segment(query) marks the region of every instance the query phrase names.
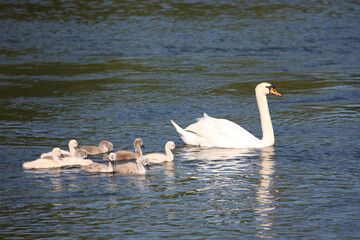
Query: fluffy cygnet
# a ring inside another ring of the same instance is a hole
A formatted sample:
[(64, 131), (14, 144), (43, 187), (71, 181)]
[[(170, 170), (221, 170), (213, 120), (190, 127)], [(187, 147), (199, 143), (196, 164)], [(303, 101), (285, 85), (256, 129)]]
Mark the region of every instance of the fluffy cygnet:
[(124, 174), (145, 175), (147, 172), (145, 168), (146, 165), (147, 167), (149, 163), (148, 159), (143, 156), (142, 156), (138, 158), (137, 157), (136, 162), (132, 162), (132, 161), (124, 163), (117, 163), (115, 167), (115, 172), (123, 174)]
[(52, 153), (52, 158), (50, 159), (42, 158), (32, 161), (23, 163), (23, 168), (28, 169), (34, 169), (53, 168), (58, 168), (62, 166), (61, 162), (59, 158), (61, 154), (61, 149), (59, 148), (54, 148), (51, 153)]
[(168, 161), (173, 161), (174, 157), (172, 151), (173, 150), (175, 149), (175, 143), (172, 141), (168, 141), (165, 146), (165, 151), (166, 155), (159, 153), (153, 153), (145, 155), (144, 157), (148, 158), (150, 164), (151, 163), (160, 163)]
[(89, 164), (91, 165), (83, 166), (81, 169), (81, 170), (94, 173), (109, 173), (114, 172), (115, 162), (116, 154), (114, 153), (110, 153), (109, 156), (109, 163), (107, 167), (105, 164), (95, 163), (96, 162)]
[[(88, 155), (87, 151), (86, 151), (82, 149), (77, 149), (75, 152), (75, 157), (76, 157), (80, 158), (85, 159)], [(62, 155), (62, 157), (66, 157), (64, 156)]]
[[(134, 152), (126, 151), (117, 151), (116, 154), (116, 159), (117, 161), (122, 160), (131, 160), (140, 158), (142, 156), (142, 152), (141, 147), (145, 149), (142, 138), (136, 138), (134, 142), (134, 144), (135, 154)], [(103, 157), (103, 160), (109, 160), (108, 154)]]
[(100, 146), (82, 146), (80, 149), (86, 150), (89, 155), (96, 155), (105, 153), (109, 152), (113, 150), (113, 144), (111, 142), (105, 141), (101, 141), (99, 145)]

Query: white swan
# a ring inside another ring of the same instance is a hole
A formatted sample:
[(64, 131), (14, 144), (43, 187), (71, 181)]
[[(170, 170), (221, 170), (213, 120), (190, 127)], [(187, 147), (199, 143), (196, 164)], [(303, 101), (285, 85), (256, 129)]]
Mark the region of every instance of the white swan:
[(264, 82), (257, 85), (255, 89), (256, 97), (260, 115), (263, 138), (259, 139), (237, 124), (225, 119), (219, 119), (211, 117), (204, 113), (204, 118), (199, 118), (196, 123), (190, 125), (185, 129), (183, 129), (177, 125), (174, 121), (171, 121), (177, 131), (185, 144), (209, 147), (234, 148), (258, 148), (270, 146), (274, 144), (275, 139), (270, 115), (266, 95), (271, 94), (281, 96), (281, 94), (276, 91), (273, 85)]
[(114, 172), (115, 161), (116, 155), (115, 153), (110, 153), (109, 156), (109, 163), (107, 167), (105, 164), (102, 164), (94, 162), (89, 165), (87, 165), (82, 167), (81, 170), (84, 171), (95, 173), (109, 173)]
[(54, 168), (58, 168), (62, 166), (62, 164), (59, 158), (61, 154), (61, 152), (60, 148), (54, 148), (51, 153), (52, 153), (52, 159), (42, 158), (32, 161), (23, 163), (23, 168), (28, 169), (35, 169)]
[(174, 157), (172, 151), (175, 147), (175, 143), (172, 141), (168, 141), (165, 145), (165, 151), (166, 155), (159, 153), (151, 153), (144, 156), (144, 157), (148, 158), (150, 164), (151, 163), (160, 163), (168, 161), (173, 161)]
[[(134, 144), (135, 154), (134, 152), (126, 151), (117, 151), (116, 154), (116, 160), (131, 160), (140, 158), (142, 156), (142, 152), (141, 148), (145, 148), (142, 138), (137, 138), (134, 140)], [(103, 158), (103, 160), (109, 160), (109, 156), (107, 155), (106, 154)]]
[(79, 148), (82, 149), (86, 151), (90, 155), (96, 155), (105, 153), (109, 152), (113, 150), (113, 144), (111, 142), (105, 141), (101, 141), (99, 145), (100, 146), (83, 146)]
[(115, 167), (115, 172), (123, 174), (124, 174), (145, 175), (147, 172), (145, 168), (145, 166), (148, 166), (149, 162), (147, 158), (143, 156), (142, 156), (138, 158), (137, 157), (136, 162), (132, 162), (132, 161), (124, 163), (117, 163)]
[[(62, 150), (63, 157), (66, 157), (75, 156), (76, 150), (76, 149), (78, 146), (78, 144), (76, 140), (72, 139), (73, 140), (70, 140), (68, 144), (69, 150), (70, 151), (66, 151)], [(52, 159), (52, 152), (47, 152), (49, 153), (45, 153), (41, 154), (40, 158), (42, 159), (46, 158), (48, 159)]]

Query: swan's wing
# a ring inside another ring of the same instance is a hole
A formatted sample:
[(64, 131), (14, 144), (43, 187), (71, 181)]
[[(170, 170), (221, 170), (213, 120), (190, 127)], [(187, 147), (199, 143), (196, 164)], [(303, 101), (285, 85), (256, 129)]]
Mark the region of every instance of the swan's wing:
[(195, 133), (191, 131), (188, 131), (182, 128), (174, 122), (175, 121), (170, 120), (173, 125), (181, 138), (185, 144), (194, 145), (205, 145), (203, 144), (202, 143), (202, 139)]
[(249, 145), (249, 143), (255, 143), (259, 141), (258, 139), (246, 130), (237, 124), (226, 119), (220, 119), (214, 118), (204, 114), (204, 118), (199, 118), (197, 122), (188, 126), (185, 130), (193, 132), (203, 139), (205, 139), (210, 146), (222, 147), (231, 148), (238, 148)]

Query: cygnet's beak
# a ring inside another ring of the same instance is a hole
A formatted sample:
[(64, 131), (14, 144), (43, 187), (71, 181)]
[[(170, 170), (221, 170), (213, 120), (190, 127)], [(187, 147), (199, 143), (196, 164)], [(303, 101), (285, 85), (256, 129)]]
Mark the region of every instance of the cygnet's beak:
[(178, 148), (174, 148), (171, 150), (175, 153), (180, 153), (179, 149)]

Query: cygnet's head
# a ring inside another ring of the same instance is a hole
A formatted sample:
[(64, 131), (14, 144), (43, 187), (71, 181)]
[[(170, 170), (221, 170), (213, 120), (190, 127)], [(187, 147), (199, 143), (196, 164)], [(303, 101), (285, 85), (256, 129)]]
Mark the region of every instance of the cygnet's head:
[(70, 140), (69, 143), (69, 148), (73, 147), (76, 148), (78, 147), (78, 145), (77, 141), (73, 139), (74, 140)]
[(142, 156), (136, 160), (141, 162), (140, 163), (144, 166), (150, 165), (149, 164), (149, 159), (145, 156)]
[(99, 145), (101, 149), (102, 149), (107, 152), (113, 151), (113, 144), (111, 142), (105, 141), (101, 141)]
[(75, 157), (76, 157), (80, 158), (85, 159), (88, 155), (87, 151), (83, 149), (77, 149), (75, 152)]
[(172, 141), (168, 141), (165, 146), (165, 148), (172, 150), (176, 149), (175, 148), (175, 143)]
[(144, 144), (143, 143), (143, 139), (141, 138), (136, 138), (134, 142), (134, 146), (135, 146), (139, 145), (140, 147), (145, 148)]
[(58, 157), (62, 156), (61, 155), (61, 149), (57, 147), (52, 150), (52, 154)]
[(109, 154), (109, 160), (113, 162), (114, 161), (116, 160), (116, 153), (113, 152)]

